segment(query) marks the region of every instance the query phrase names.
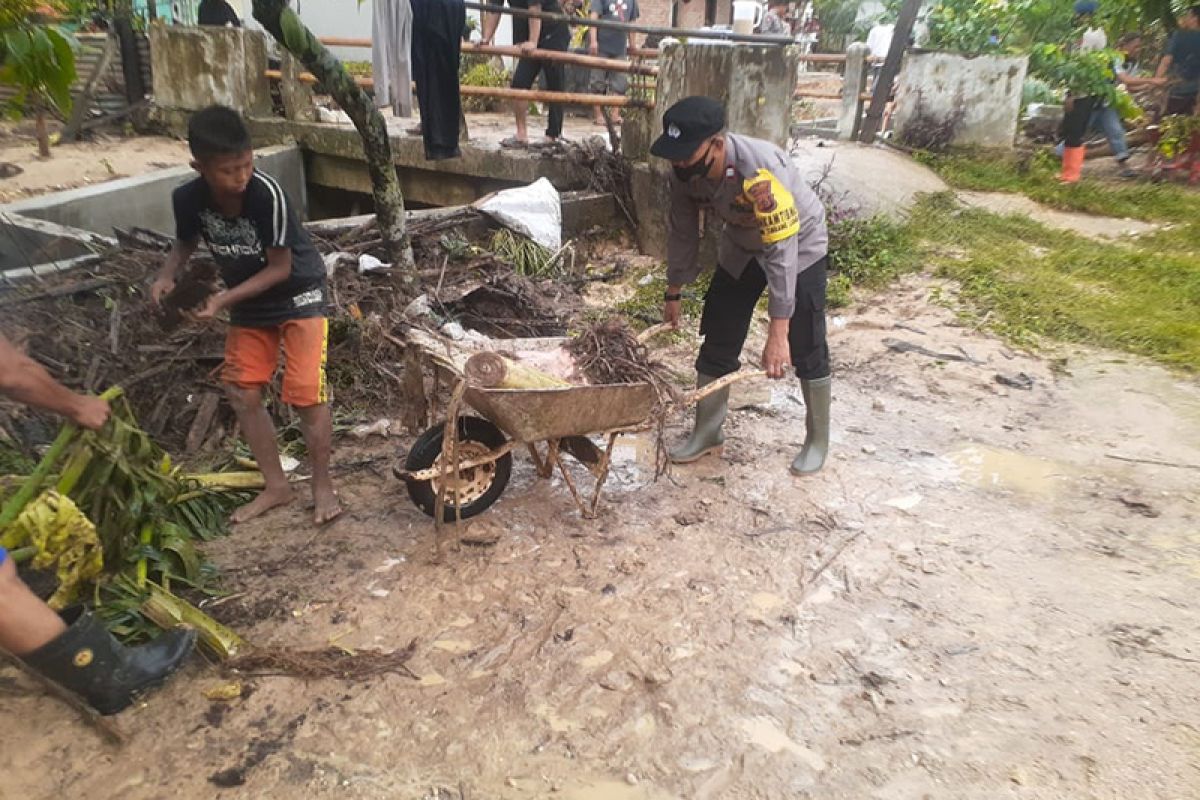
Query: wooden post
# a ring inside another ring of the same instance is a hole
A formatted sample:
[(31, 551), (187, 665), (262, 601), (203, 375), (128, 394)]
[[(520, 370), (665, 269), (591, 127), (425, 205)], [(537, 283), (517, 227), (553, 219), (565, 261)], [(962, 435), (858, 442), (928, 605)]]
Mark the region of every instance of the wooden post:
[(113, 22), (115, 31), (120, 44), (120, 52), (126, 97), (131, 106), (143, 101), (146, 95), (146, 89), (143, 79), (142, 68), (137, 36), (132, 25), (127, 2), (119, 6)]
[(868, 75), (867, 58), (870, 49), (863, 43), (853, 43), (846, 49), (846, 57), (842, 95), (842, 106), (837, 128), (839, 140), (853, 140), (858, 131), (861, 119), (862, 101), (861, 96), (865, 88)]
[(859, 141), (868, 144), (873, 143), (876, 135), (879, 131), (887, 102), (911, 34), (922, 0), (903, 0), (897, 19), (890, 47), (874, 89), (872, 99), (860, 132)]

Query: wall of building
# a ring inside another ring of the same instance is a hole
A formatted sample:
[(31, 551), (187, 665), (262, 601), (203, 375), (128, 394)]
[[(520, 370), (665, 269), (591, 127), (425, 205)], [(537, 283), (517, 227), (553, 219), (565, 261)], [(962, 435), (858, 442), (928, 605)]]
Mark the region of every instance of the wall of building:
[(1026, 56), (981, 56), (971, 57), (939, 52), (915, 52), (907, 54), (899, 77), (893, 118), (896, 135), (903, 140), (905, 128), (922, 116), (940, 120), (961, 116), (953, 140), (953, 144), (995, 147), (1013, 147), (1027, 65)]

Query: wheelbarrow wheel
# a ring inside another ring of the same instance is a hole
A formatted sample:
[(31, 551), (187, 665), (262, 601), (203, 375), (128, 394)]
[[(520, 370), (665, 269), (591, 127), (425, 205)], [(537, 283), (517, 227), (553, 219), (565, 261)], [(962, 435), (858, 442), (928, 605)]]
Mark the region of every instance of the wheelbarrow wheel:
[[(462, 470), (456, 486), (452, 484), (447, 490), (443, 511), (443, 521), (450, 522), (460, 517), (465, 519), (479, 514), (495, 503), (511, 478), (512, 453), (506, 453), (494, 461)], [(460, 463), (482, 456), (504, 445), (507, 440), (502, 431), (490, 422), (478, 417), (465, 416), (458, 419), (458, 454)], [(425, 431), (413, 445), (405, 461), (405, 470), (414, 472), (442, 466), (442, 449), (445, 423), (441, 423)], [(436, 515), (437, 496), (440, 489), (439, 479), (429, 480), (406, 480), (407, 490), (412, 500), (423, 512), (432, 517)]]

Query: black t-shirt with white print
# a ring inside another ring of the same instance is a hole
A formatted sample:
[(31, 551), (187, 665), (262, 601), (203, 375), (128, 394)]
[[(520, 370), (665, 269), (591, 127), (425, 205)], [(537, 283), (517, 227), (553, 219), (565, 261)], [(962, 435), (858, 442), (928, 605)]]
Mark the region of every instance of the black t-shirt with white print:
[(273, 178), (255, 169), (244, 195), (241, 214), (233, 218), (225, 217), (212, 203), (209, 189), (203, 178), (197, 178), (177, 188), (172, 195), (177, 239), (190, 242), (202, 235), (220, 269), (222, 280), (230, 289), (247, 280), (266, 266), (267, 248), (288, 247), (293, 252), (290, 278), (231, 308), (231, 324), (247, 327), (270, 327), (292, 319), (324, 316), (326, 312), (326, 273), (323, 261), (295, 213), (284, 191)]

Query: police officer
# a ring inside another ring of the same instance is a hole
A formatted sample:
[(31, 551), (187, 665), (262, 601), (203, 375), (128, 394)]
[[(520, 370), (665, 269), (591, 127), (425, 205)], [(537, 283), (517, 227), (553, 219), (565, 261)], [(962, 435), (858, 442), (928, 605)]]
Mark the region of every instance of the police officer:
[[(739, 358), (756, 304), (765, 289), (768, 293), (769, 332), (761, 364), (771, 378), (783, 378), (791, 365), (800, 379), (806, 407), (806, 439), (790, 470), (795, 474), (813, 473), (822, 467), (828, 450), (830, 399), (830, 370), (824, 314), (826, 286), (827, 234), (823, 206), (786, 152), (766, 141), (726, 132), (725, 108), (713, 99), (694, 95), (678, 102), (664, 113), (662, 135), (652, 144), (651, 153), (671, 162), (667, 279), (663, 321), (678, 325), (682, 287), (699, 275), (700, 210), (724, 221), (716, 269), (706, 297), (700, 327), (703, 342), (696, 363), (698, 388), (740, 368)], [(728, 388), (707, 397), (697, 405), (695, 426), (687, 442), (669, 453), (674, 463), (689, 463), (721, 447), (728, 400)]]

